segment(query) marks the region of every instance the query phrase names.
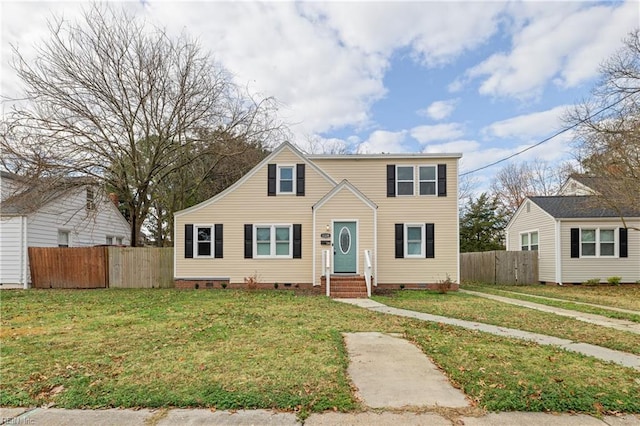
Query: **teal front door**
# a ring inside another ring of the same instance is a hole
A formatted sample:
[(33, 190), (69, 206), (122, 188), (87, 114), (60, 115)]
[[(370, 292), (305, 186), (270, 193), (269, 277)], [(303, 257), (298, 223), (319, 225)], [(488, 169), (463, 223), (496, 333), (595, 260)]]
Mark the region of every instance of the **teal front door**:
[(334, 222), (333, 230), (334, 268), (334, 273), (350, 273), (355, 274), (357, 271), (357, 229), (356, 222), (340, 221), (342, 222)]

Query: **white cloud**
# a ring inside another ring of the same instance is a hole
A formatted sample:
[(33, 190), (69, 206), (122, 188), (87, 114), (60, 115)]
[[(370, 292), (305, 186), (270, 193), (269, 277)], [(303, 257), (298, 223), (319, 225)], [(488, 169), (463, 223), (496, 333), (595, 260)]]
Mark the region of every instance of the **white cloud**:
[(425, 109), (417, 111), (418, 114), (424, 116), (428, 117), (434, 120), (442, 120), (450, 116), (453, 112), (458, 102), (458, 99), (452, 99), (446, 100), (436, 101), (431, 104)]
[(549, 110), (522, 115), (496, 122), (482, 129), (481, 133), (487, 137), (492, 138), (523, 140), (528, 140), (534, 138), (542, 138), (562, 129), (562, 117), (569, 105), (560, 105)]
[(377, 130), (371, 133), (367, 141), (363, 142), (357, 147), (356, 152), (360, 154), (389, 153), (398, 153), (407, 152), (407, 148), (404, 144), (406, 137), (406, 131), (393, 132), (382, 130)]
[(424, 153), (462, 153), (463, 155), (467, 155), (465, 153), (477, 151), (480, 147), (480, 143), (474, 140), (458, 140), (439, 144), (431, 144), (426, 146), (423, 150)]
[(410, 135), (419, 142), (423, 144), (426, 144), (430, 142), (437, 141), (449, 140), (461, 137), (465, 134), (462, 125), (459, 123), (446, 123), (448, 124), (424, 125), (415, 127), (410, 130)]
[(512, 4), (510, 10), (513, 26), (512, 47), (510, 51), (496, 53), (467, 71), (464, 79), (453, 83), (449, 90), (457, 89), (463, 83), (480, 78), (479, 93), (492, 96), (537, 99), (551, 80), (564, 87), (573, 87), (597, 75), (598, 63), (621, 46), (620, 39), (638, 24), (637, 2), (630, 1), (621, 5), (575, 2), (555, 3), (551, 9), (548, 3), (528, 2)]

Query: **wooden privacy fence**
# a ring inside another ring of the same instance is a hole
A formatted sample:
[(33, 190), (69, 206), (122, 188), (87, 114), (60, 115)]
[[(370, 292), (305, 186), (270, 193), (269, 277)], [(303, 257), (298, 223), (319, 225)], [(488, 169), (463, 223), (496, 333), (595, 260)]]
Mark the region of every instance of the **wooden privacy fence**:
[(519, 285), (535, 283), (539, 283), (538, 274), (538, 251), (490, 251), (486, 252), (460, 253), (460, 269), (461, 281), (467, 281), (500, 284), (512, 284)]
[(105, 247), (57, 248), (29, 247), (29, 261), (32, 287), (37, 288), (169, 288), (174, 287), (173, 276), (173, 248), (141, 248), (119, 247)]

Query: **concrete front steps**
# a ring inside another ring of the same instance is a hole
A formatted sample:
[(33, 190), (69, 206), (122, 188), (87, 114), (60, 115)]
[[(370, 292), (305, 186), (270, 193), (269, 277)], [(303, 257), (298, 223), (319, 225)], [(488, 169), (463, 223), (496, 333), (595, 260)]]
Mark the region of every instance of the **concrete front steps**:
[[(330, 278), (330, 298), (367, 298), (366, 282), (364, 277), (359, 275), (332, 275)], [(326, 281), (324, 277), (322, 279), (322, 289), (326, 295)]]

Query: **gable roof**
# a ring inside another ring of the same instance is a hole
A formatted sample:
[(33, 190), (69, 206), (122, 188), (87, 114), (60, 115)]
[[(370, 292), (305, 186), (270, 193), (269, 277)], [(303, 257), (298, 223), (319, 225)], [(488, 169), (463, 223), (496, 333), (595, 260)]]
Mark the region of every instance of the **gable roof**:
[(59, 179), (43, 179), (31, 181), (27, 178), (7, 172), (2, 171), (1, 175), (2, 179), (7, 179), (19, 182), (22, 186), (15, 193), (10, 195), (0, 203), (0, 211), (3, 216), (20, 216), (27, 215), (36, 211), (62, 195), (75, 188), (80, 188), (93, 182), (83, 177), (75, 177)]
[[(592, 196), (537, 196), (528, 198), (534, 203), (554, 218), (611, 218), (620, 217), (620, 213), (610, 208), (605, 207), (601, 207), (596, 204), (596, 198)], [(621, 213), (626, 217), (640, 217), (640, 206), (635, 209), (623, 209)]]
[(317, 202), (312, 206), (312, 209), (316, 210), (319, 208), (344, 188), (349, 190), (358, 198), (367, 205), (374, 210), (376, 210), (378, 206), (376, 204), (360, 191), (346, 179), (343, 179), (338, 185), (333, 188), (326, 194)]
[(174, 213), (174, 217), (180, 216), (184, 214), (198, 210), (207, 206), (219, 200), (237, 188), (254, 175), (259, 170), (267, 164), (276, 156), (286, 148), (287, 148), (297, 156), (306, 164), (310, 166), (330, 183), (335, 186), (338, 183), (328, 174), (317, 165), (308, 159), (306, 155), (289, 142), (283, 142), (265, 158), (237, 181), (221, 192), (206, 200), (193, 206)]

